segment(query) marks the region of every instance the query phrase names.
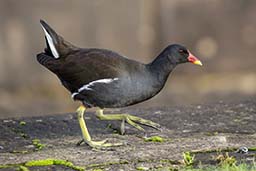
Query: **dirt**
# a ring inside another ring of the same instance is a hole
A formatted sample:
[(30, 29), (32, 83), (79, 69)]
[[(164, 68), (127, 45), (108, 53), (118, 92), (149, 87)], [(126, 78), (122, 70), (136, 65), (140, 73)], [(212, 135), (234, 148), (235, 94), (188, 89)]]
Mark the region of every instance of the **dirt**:
[[(230, 103), (220, 102), (204, 105), (187, 106), (152, 108), (136, 108), (116, 110), (110, 111), (113, 113), (128, 113), (148, 119), (161, 124), (163, 130), (160, 131), (145, 127), (147, 133), (143, 133), (127, 125), (126, 131), (126, 135), (119, 135), (120, 122), (116, 121), (100, 121), (95, 117), (94, 113), (88, 112), (85, 116), (86, 122), (93, 140), (101, 140), (107, 138), (109, 142), (124, 142), (128, 144), (126, 145), (105, 150), (93, 150), (86, 145), (76, 146), (76, 143), (81, 140), (81, 133), (75, 113), (71, 113), (38, 117), (12, 118), (4, 119), (0, 120), (0, 165), (24, 163), (33, 160), (54, 159), (67, 160), (73, 163), (74, 165), (83, 167), (87, 170), (99, 169), (110, 170), (134, 170), (142, 168), (147, 169), (155, 169), (173, 167), (183, 165), (182, 158), (182, 153), (188, 151), (203, 151), (195, 154), (195, 163), (208, 164), (217, 164), (216, 158), (227, 151), (231, 155), (235, 157), (238, 162), (245, 162), (251, 164), (256, 157), (255, 149), (256, 145), (256, 98), (251, 98), (238, 102)], [(29, 170), (72, 170), (71, 168), (59, 165), (50, 166), (30, 167)], [(163, 138), (164, 142), (156, 142), (144, 141), (144, 136), (159, 136)], [(248, 153), (237, 153), (236, 149), (243, 146), (249, 148)], [(32, 142), (38, 138), (39, 147)], [(1, 169), (4, 170), (15, 170), (15, 167)]]

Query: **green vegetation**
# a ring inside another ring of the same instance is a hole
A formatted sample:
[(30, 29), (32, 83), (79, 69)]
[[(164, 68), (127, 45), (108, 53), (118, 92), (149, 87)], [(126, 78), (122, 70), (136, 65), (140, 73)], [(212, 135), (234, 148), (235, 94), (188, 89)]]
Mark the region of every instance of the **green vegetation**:
[(142, 166), (139, 166), (135, 168), (138, 170), (143, 171), (145, 171), (150, 169), (150, 168)]
[(224, 153), (226, 154), (221, 154), (216, 157), (216, 161), (218, 161), (220, 165), (223, 165), (236, 166), (237, 161), (233, 156), (229, 156), (228, 152)]
[(86, 170), (82, 167), (76, 166), (72, 163), (66, 160), (52, 159), (47, 159), (43, 160), (35, 160), (29, 161), (24, 164), (24, 166), (28, 167), (37, 166), (44, 166), (59, 165), (65, 166), (75, 170), (81, 171)]
[(12, 168), (16, 168), (21, 171), (29, 171), (29, 167), (42, 166), (46, 166), (59, 165), (64, 166), (70, 168), (74, 170), (80, 171), (84, 171), (85, 169), (84, 167), (76, 166), (72, 163), (66, 160), (52, 159), (47, 159), (43, 160), (33, 160), (23, 163), (18, 164), (14, 164), (0, 165), (0, 169)]
[(13, 132), (18, 135), (25, 139), (28, 139), (29, 137), (26, 133), (22, 132), (24, 131), (18, 128), (13, 128), (11, 129), (12, 131)]
[(25, 121), (21, 121), (20, 120), (19, 125), (23, 126), (27, 124), (26, 123)]
[(236, 166), (232, 166), (225, 164), (218, 166), (200, 166), (199, 168), (195, 168), (187, 167), (180, 169), (174, 169), (170, 171), (255, 171), (256, 169), (256, 167), (254, 166), (250, 166), (246, 164), (241, 164)]
[[(34, 160), (23, 163), (18, 164), (14, 164), (0, 165), (0, 169), (6, 169), (11, 168), (16, 169), (22, 171), (29, 171), (30, 166), (31, 167), (38, 167), (51, 166), (55, 165), (64, 166), (77, 171), (84, 171), (87, 169), (91, 169), (94, 171), (103, 171), (106, 166), (109, 166), (115, 164), (128, 164), (128, 161), (118, 162), (101, 163), (97, 164), (93, 164), (82, 167), (80, 166), (75, 166), (73, 163), (66, 160), (52, 159), (46, 159), (44, 160)], [(220, 164), (216, 166), (208, 165), (205, 166), (201, 165), (197, 166), (196, 168), (191, 165), (189, 166), (176, 165), (172, 166), (165, 167), (151, 168), (140, 166), (136, 167), (137, 170), (149, 170), (166, 171), (164, 170), (173, 171), (256, 171), (256, 167), (255, 163), (254, 166), (246, 164), (242, 164), (236, 165), (235, 163), (237, 162), (220, 162)], [(224, 160), (221, 156), (221, 161), (229, 161), (232, 157), (225, 155)], [(186, 157), (190, 158), (191, 156), (187, 153), (186, 152)]]
[(19, 166), (18, 170), (19, 169), (21, 171), (29, 171), (29, 169), (27, 167), (23, 166)]
[(28, 135), (24, 133), (20, 133), (20, 136), (24, 138), (24, 139), (28, 139), (30, 137)]
[[(209, 160), (213, 161), (216, 165), (212, 165), (208, 163), (201, 164), (196, 158), (196, 155), (203, 152), (196, 151), (196, 153), (190, 152), (183, 152), (183, 162), (179, 160), (159, 159), (149, 160), (151, 159), (142, 160), (128, 161), (126, 160), (110, 162), (90, 164), (86, 165), (82, 167), (80, 166), (76, 166), (71, 162), (66, 160), (52, 159), (51, 158), (42, 160), (34, 160), (28, 161), (24, 163), (12, 164), (0, 165), (0, 169), (14, 169), (22, 171), (28, 171), (34, 167), (45, 167), (46, 171), (50, 166), (59, 166), (66, 167), (73, 170), (82, 171), (88, 170), (97, 171), (102, 171), (112, 165), (117, 165), (139, 163), (155, 163), (155, 165), (150, 167), (146, 167), (141, 164), (133, 169), (140, 170), (150, 170), (163, 171), (167, 170), (172, 171), (256, 171), (256, 163), (254, 162), (250, 164), (243, 163), (241, 164), (237, 164), (239, 163), (236, 158), (232, 156), (226, 151), (228, 149), (221, 149), (213, 150), (212, 148), (213, 154), (207, 154), (211, 150), (202, 150), (211, 158)], [(40, 144), (40, 141), (36, 138), (33, 142), (33, 144)], [(232, 151), (235, 151), (235, 148), (228, 148)], [(252, 148), (248, 148), (252, 150), (251, 151), (255, 150), (255, 147)]]
[(144, 141), (147, 142), (164, 142), (164, 138), (163, 138), (159, 136), (150, 136), (152, 137), (148, 137), (144, 138)]
[[(213, 149), (198, 151), (188, 152), (184, 152), (183, 155), (183, 161), (185, 165), (185, 167), (178, 168), (174, 169), (170, 169), (170, 170), (181, 171), (256, 171), (256, 165), (254, 161), (253, 164), (248, 164), (244, 163), (240, 164), (237, 164), (238, 162), (235, 157), (229, 155), (229, 152), (233, 152), (237, 150), (237, 148), (226, 148), (224, 149)], [(215, 160), (218, 164), (214, 166), (212, 165), (203, 165), (199, 164), (196, 167), (192, 165), (196, 162), (194, 162), (195, 154), (201, 153), (212, 153), (217, 153), (217, 155), (212, 159)], [(254, 151), (255, 149), (256, 148), (252, 147), (247, 149), (249, 149), (249, 151)], [(192, 155), (190, 154), (194, 154), (194, 155)], [(224, 154), (222, 153), (225, 152)]]
[(190, 166), (194, 164), (194, 161), (195, 155), (191, 155), (191, 153), (189, 152), (184, 152), (183, 155), (183, 161), (186, 166)]
[(45, 144), (42, 144), (39, 139), (34, 139), (33, 138), (32, 143), (36, 149), (38, 152), (38, 150), (42, 150), (45, 146)]

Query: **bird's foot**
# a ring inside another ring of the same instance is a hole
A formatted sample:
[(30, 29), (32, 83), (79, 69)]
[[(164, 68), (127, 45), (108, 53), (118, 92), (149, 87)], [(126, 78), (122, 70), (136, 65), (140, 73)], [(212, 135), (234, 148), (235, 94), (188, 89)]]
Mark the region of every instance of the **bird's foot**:
[(126, 122), (137, 129), (143, 131), (145, 131), (139, 124), (151, 127), (158, 130), (161, 130), (161, 126), (158, 124), (149, 120), (144, 119), (139, 117), (128, 114), (103, 114), (103, 110), (102, 109), (98, 109), (96, 112), (97, 117), (102, 120), (120, 120), (122, 121), (121, 126), (121, 134), (124, 134), (125, 132), (125, 122)]
[(83, 115), (84, 115), (86, 108), (83, 106), (81, 106), (77, 109), (78, 119), (82, 133), (83, 137), (83, 140), (80, 141), (76, 144), (79, 145), (80, 145), (85, 142), (87, 144), (91, 147), (97, 149), (104, 149), (109, 147), (125, 145), (122, 143), (107, 143), (107, 140), (99, 141), (93, 141), (92, 142), (91, 137), (86, 126)]
[(94, 141), (90, 140), (90, 141), (82, 139), (83, 140), (81, 140), (76, 144), (79, 146), (83, 144), (84, 143), (85, 143), (91, 147), (95, 149), (106, 149), (106, 148), (119, 146), (126, 145), (123, 143), (107, 143), (107, 139), (100, 141)]

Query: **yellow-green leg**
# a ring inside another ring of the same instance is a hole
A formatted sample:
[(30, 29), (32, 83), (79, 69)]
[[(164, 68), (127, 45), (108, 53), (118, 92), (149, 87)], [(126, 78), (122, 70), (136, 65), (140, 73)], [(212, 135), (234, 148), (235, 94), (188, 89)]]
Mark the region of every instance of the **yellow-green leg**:
[(85, 142), (90, 146), (93, 148), (104, 148), (108, 147), (117, 146), (124, 145), (121, 143), (112, 144), (110, 143), (106, 143), (107, 140), (99, 141), (92, 141), (84, 120), (84, 117), (83, 116), (86, 110), (86, 109), (83, 105), (81, 106), (77, 109), (78, 119), (82, 133), (84, 142)]
[[(149, 120), (148, 120), (138, 117), (128, 114), (103, 114), (103, 109), (97, 109), (96, 112), (96, 116), (101, 120), (121, 120), (121, 134), (124, 134), (125, 130), (125, 122), (126, 122), (132, 126), (138, 129), (138, 130), (145, 131), (140, 125), (139, 124), (146, 125), (147, 126), (160, 130), (161, 126), (160, 125)], [(140, 123), (138, 124), (136, 123)]]

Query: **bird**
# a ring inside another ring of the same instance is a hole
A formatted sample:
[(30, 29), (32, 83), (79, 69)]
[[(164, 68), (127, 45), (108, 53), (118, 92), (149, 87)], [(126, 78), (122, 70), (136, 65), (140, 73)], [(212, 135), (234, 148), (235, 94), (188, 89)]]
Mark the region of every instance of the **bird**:
[(42, 65), (52, 72), (58, 77), (62, 84), (71, 94), (72, 99), (81, 102), (81, 104), (76, 111), (84, 142), (92, 148), (105, 148), (123, 145), (123, 143), (109, 143), (107, 140), (97, 141), (92, 140), (86, 125), (84, 118), (84, 114), (87, 108), (96, 107), (96, 116), (101, 120), (117, 120), (121, 121), (121, 126), (120, 131), (123, 135), (125, 131), (125, 122), (141, 131), (145, 131), (140, 125), (148, 126), (156, 129), (160, 129), (160, 125), (154, 122), (129, 114), (104, 114), (103, 110), (107, 108), (120, 108), (140, 103), (153, 97), (162, 90), (171, 72), (179, 64), (190, 62), (197, 65), (202, 65), (201, 61), (190, 52), (185, 46), (177, 44), (171, 44), (164, 48), (156, 58), (147, 64), (131, 59), (111, 50), (96, 48), (81, 48), (72, 44), (66, 40), (44, 21), (39, 20), (45, 35), (46, 47), (43, 52), (37, 54), (37, 61)]

